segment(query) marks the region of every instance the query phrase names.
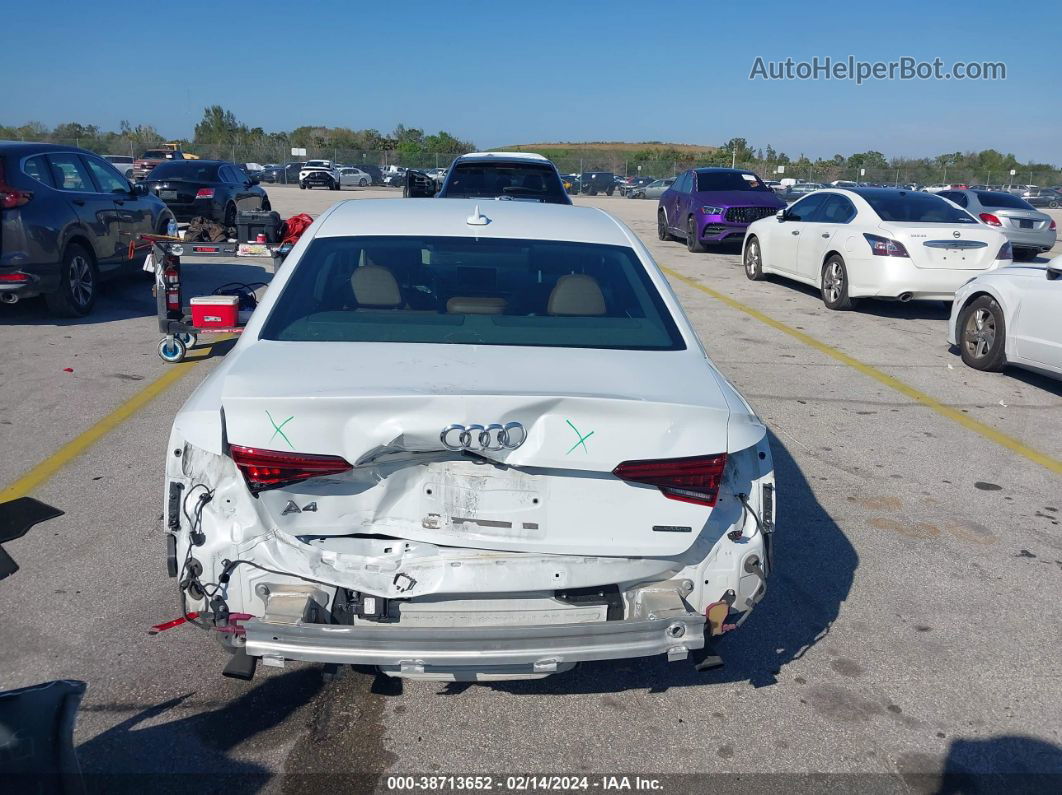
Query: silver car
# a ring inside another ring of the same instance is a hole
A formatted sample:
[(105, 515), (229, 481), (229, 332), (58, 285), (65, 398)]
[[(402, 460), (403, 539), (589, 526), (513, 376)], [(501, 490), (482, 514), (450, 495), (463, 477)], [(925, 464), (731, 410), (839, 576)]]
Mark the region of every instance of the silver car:
[(629, 189), (627, 193), (627, 198), (648, 199), (658, 199), (672, 184), (676, 180), (672, 176), (671, 178), (659, 179), (652, 182), (647, 185)]
[(1003, 232), (1013, 247), (1015, 260), (1033, 258), (1038, 254), (1052, 249), (1057, 239), (1056, 223), (1051, 216), (1037, 210), (1025, 200), (1008, 192), (973, 190), (945, 190), (936, 194), (955, 203), (985, 223)]

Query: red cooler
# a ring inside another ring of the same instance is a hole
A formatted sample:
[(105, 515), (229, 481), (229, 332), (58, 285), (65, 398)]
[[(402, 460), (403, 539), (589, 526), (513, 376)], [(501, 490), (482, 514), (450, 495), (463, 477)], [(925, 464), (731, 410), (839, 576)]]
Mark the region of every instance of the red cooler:
[(192, 317), (192, 324), (197, 328), (231, 328), (236, 326), (238, 321), (238, 296), (232, 295), (212, 295), (208, 296), (193, 297), (190, 301)]

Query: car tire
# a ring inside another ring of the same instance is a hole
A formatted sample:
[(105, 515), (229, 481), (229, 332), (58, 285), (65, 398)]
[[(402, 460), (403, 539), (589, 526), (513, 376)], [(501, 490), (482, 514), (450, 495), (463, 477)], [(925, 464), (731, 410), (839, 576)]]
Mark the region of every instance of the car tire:
[(610, 188), (606, 190), (606, 195), (610, 196), (614, 195), (615, 190), (614, 188)]
[(963, 308), (959, 313), (957, 334), (961, 357), (964, 363), (974, 369), (993, 372), (1002, 370), (1006, 366), (1005, 351), (1005, 323), (1003, 310), (993, 297), (983, 294)]
[(1062, 206), (1059, 201), (1050, 201), (1048, 204), (1049, 208), (1053, 208), (1056, 209)]
[(302, 189), (306, 189), (307, 187), (305, 183), (300, 181), (299, 184), (299, 188)]
[(358, 183), (359, 187), (360, 187), (364, 188), (368, 186), (368, 182), (365, 178), (361, 178)]
[(662, 241), (668, 241), (672, 239), (672, 236), (668, 228), (666, 218), (666, 214), (663, 209), (659, 209), (657, 216), (657, 225), (658, 239)]
[(227, 228), (236, 226), (237, 209), (235, 204), (230, 203), (226, 207), (222, 225)]
[(696, 222), (692, 215), (688, 216), (686, 228), (686, 242), (688, 251), (692, 253), (700, 253), (706, 250), (697, 236), (696, 231)]
[(73, 242), (65, 249), (60, 267), (60, 285), (57, 291), (44, 295), (50, 313), (62, 317), (84, 317), (92, 311), (97, 297), (99, 278), (92, 255), (84, 246)]
[(340, 183), (337, 181), (333, 181), (330, 185), (330, 190), (336, 191), (340, 190)]
[(838, 311), (852, 309), (852, 301), (849, 295), (849, 284), (846, 267), (842, 257), (836, 254), (829, 257), (824, 264), (821, 272), (820, 289), (823, 302), (828, 309)]
[(271, 205), (268, 199), (263, 199), (261, 206), (261, 210), (266, 211), (271, 211)]
[(745, 274), (749, 280), (756, 281), (764, 280), (765, 276), (762, 270), (762, 257), (760, 245), (756, 237), (751, 237), (746, 245), (743, 257)]

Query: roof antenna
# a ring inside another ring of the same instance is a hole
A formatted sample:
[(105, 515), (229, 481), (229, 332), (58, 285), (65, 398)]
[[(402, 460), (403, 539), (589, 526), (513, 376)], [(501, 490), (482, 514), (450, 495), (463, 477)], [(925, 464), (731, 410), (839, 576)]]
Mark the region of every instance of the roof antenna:
[(490, 221), (490, 219), (481, 214), (478, 203), (475, 207), (474, 214), (468, 217), (466, 221), (467, 225), (487, 225)]

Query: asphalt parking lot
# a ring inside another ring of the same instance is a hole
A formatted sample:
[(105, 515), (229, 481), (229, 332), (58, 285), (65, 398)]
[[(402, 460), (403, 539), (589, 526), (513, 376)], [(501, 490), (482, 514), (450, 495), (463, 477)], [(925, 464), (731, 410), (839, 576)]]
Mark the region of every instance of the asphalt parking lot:
[[(754, 283), (745, 278), (736, 246), (702, 255), (656, 239), (655, 202), (601, 196), (576, 200), (613, 211), (639, 234), (664, 269), (714, 360), (770, 425), (778, 482), (777, 570), (765, 599), (742, 628), (719, 643), (725, 667), (707, 672), (658, 659), (589, 665), (540, 681), (469, 685), (398, 681), (355, 671), (328, 683), (309, 664), (262, 670), (250, 684), (221, 678), (225, 653), (188, 626), (150, 637), (147, 628), (179, 614), (173, 581), (165, 576), (161, 523), (163, 450), (173, 415), (192, 389), (224, 357), (225, 342), (205, 350), (191, 363), (167, 366), (155, 353), (159, 336), (149, 281), (136, 277), (110, 285), (86, 321), (55, 323), (34, 300), (0, 308), (0, 488), (3, 499), (27, 491), (67, 513), (6, 547), (23, 569), (0, 586), (0, 690), (60, 677), (88, 682), (76, 736), (81, 764), (88, 773), (186, 772), (239, 777), (244, 789), (302, 789), (309, 780), (279, 774), (352, 774), (365, 786), (384, 785), (387, 773), (691, 774), (851, 774), (860, 789), (934, 791), (942, 774), (1062, 772), (1062, 622), (1057, 609), (1062, 592), (1062, 383), (1019, 371), (987, 374), (966, 368), (946, 343), (947, 308), (940, 304), (867, 303), (857, 312), (828, 312), (815, 291), (779, 280)], [(188, 260), (192, 292), (226, 281), (269, 281), (268, 260), (219, 265)], [(335, 193), (265, 185), (280, 214), (320, 213), (340, 197)], [(399, 197), (397, 190), (344, 190), (342, 198)], [(788, 788), (795, 778), (727, 779)]]

